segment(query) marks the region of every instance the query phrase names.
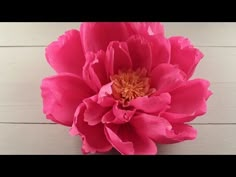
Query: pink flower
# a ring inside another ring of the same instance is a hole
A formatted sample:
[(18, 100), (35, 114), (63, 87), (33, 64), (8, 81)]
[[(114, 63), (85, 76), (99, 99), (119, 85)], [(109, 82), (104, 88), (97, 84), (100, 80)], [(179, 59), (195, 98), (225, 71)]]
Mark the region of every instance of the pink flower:
[(82, 136), (82, 153), (106, 152), (114, 148), (122, 154), (157, 154), (157, 144), (172, 143), (195, 139), (197, 131), (187, 123), (206, 113), (207, 109), (206, 101), (212, 93), (208, 88), (210, 84), (207, 80), (199, 79), (189, 80), (203, 55), (198, 49), (193, 46), (187, 38), (177, 37), (165, 38), (163, 26), (159, 23), (83, 23), (79, 30), (69, 30), (56, 41), (51, 43), (46, 49), (46, 57), (48, 62), (57, 73), (55, 76), (45, 78), (41, 85), (41, 93), (43, 100), (43, 111), (47, 118), (57, 123), (71, 127), (70, 134)]

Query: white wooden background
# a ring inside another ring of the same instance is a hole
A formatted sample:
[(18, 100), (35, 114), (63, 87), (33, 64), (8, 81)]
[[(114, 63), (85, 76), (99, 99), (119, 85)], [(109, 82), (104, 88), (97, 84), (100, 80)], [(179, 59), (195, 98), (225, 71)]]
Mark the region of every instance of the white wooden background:
[[(46, 62), (44, 54), (45, 46), (54, 40), (66, 30), (73, 28), (78, 28), (80, 23), (0, 23), (0, 154), (81, 154), (80, 149), (81, 145), (79, 137), (71, 137), (68, 132), (69, 128), (54, 124), (47, 120), (42, 113), (42, 103), (40, 95), (40, 88), (41, 79), (54, 73)], [(202, 77), (208, 79), (212, 82), (211, 89), (215, 94), (208, 100), (208, 114), (195, 120), (192, 124), (199, 132), (196, 140), (192, 141), (188, 141), (173, 145), (165, 145), (159, 146), (159, 154), (236, 154), (236, 67), (236, 23), (165, 23), (166, 35), (183, 35), (190, 38), (193, 43), (202, 50), (205, 56), (198, 67), (194, 77)]]

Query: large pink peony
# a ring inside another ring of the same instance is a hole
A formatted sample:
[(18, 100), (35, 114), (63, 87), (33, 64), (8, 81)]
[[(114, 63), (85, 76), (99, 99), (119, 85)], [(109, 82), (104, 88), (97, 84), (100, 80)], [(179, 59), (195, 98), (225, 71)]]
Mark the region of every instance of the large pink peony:
[(203, 55), (199, 50), (192, 45), (188, 39), (180, 36), (165, 39), (163, 26), (159, 23), (83, 23), (79, 30), (69, 30), (56, 41), (51, 43), (46, 49), (46, 57), (48, 62), (57, 73), (55, 76), (47, 77), (42, 81), (41, 90), (43, 101), (43, 111), (48, 119), (60, 124), (71, 127), (70, 134), (82, 136), (82, 153), (106, 152), (114, 148), (122, 154), (157, 154), (157, 144), (175, 143), (196, 138), (197, 132), (193, 127), (187, 124), (198, 116), (205, 114), (207, 109), (206, 101), (212, 93), (208, 90), (209, 82), (202, 79), (189, 80)]

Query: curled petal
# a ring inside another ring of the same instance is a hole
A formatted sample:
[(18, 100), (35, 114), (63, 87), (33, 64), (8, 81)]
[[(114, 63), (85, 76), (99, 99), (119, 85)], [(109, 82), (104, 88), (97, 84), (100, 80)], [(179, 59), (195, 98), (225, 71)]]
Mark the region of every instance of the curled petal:
[(177, 37), (172, 37), (169, 39), (171, 46), (171, 59), (170, 63), (176, 65), (178, 65), (180, 69), (186, 73), (188, 79), (189, 78), (192, 76), (192, 75), (196, 67), (199, 62), (203, 57), (204, 56), (202, 52), (198, 49), (193, 46), (187, 38), (176, 36)]
[(129, 122), (131, 118), (132, 118), (135, 113), (136, 110), (132, 108), (128, 109), (124, 109), (120, 107), (118, 103), (116, 102), (113, 106), (112, 110), (111, 110), (104, 115), (102, 119), (102, 122), (105, 123), (122, 124)]
[(88, 23), (83, 23), (80, 28), (81, 38), (85, 53), (90, 52), (88, 51), (96, 52), (100, 50), (106, 51), (106, 49), (108, 45), (111, 41), (124, 41), (129, 37), (129, 33), (125, 24), (126, 23), (112, 22), (86, 22)]
[(127, 70), (131, 68), (132, 68), (132, 63), (130, 55), (128, 49), (127, 43), (125, 42), (112, 41), (108, 46), (107, 48), (106, 55), (106, 61), (105, 66), (106, 64), (106, 69), (108, 72), (109, 77), (110, 75), (117, 74), (119, 70)]
[(145, 114), (140, 114), (135, 116), (134, 116), (130, 123), (135, 129), (137, 133), (143, 136), (150, 138), (156, 142), (160, 144), (164, 144), (175, 143), (187, 140), (191, 140), (195, 138), (197, 134), (196, 130), (192, 127), (188, 125), (184, 124), (171, 124), (165, 119), (161, 117)]
[(176, 66), (169, 64), (161, 64), (152, 70), (151, 77), (151, 86), (155, 88), (156, 88), (158, 94), (166, 92), (170, 92), (176, 88), (177, 88), (186, 81), (186, 74)]
[(164, 27), (161, 23), (157, 22), (129, 22), (131, 23), (126, 23), (127, 27), (129, 30), (131, 34), (140, 34), (145, 36), (149, 35), (150, 36), (159, 34), (157, 35), (164, 35)]
[(88, 98), (83, 101), (86, 107), (86, 109), (84, 113), (84, 121), (88, 123), (88, 124), (92, 126), (97, 124), (101, 122), (102, 116), (110, 109), (105, 107), (104, 107), (98, 104), (97, 101), (97, 95), (96, 95), (94, 96), (93, 96), (89, 98)]
[(42, 81), (41, 88), (41, 93), (43, 100), (43, 111), (45, 115), (46, 113), (47, 118), (50, 119), (55, 122), (63, 125), (70, 126), (72, 125), (73, 117), (75, 111), (78, 106), (82, 101), (85, 98), (91, 96), (93, 92), (91, 90), (86, 84), (86, 83), (77, 76), (73, 74), (65, 73), (63, 73), (58, 75), (46, 78)]
[(157, 149), (156, 145), (151, 139), (138, 135), (135, 131), (132, 126), (131, 127), (128, 123), (126, 124), (117, 125), (113, 124), (107, 124), (105, 127), (105, 133), (108, 140), (112, 145), (115, 148), (122, 154), (127, 155), (153, 155), (157, 153)]
[(129, 105), (132, 106), (138, 110), (140, 110), (147, 113), (158, 113), (167, 109), (168, 107), (169, 109), (169, 103), (170, 105), (171, 98), (169, 93), (164, 93), (158, 96), (153, 96), (147, 97), (148, 96), (140, 97), (139, 97), (131, 101)]
[(57, 73), (61, 73), (65, 72), (72, 73), (76, 74), (80, 76), (82, 75), (82, 68), (85, 62), (85, 58), (82, 46), (81, 44), (80, 33), (78, 30), (71, 30), (69, 31), (68, 31), (63, 35), (59, 37), (57, 41), (52, 42), (51, 44), (47, 46), (46, 51), (46, 57), (48, 62)]
[(149, 42), (144, 38), (141, 36), (137, 35), (129, 38), (127, 42), (129, 51), (132, 61), (133, 65), (133, 69), (144, 68), (148, 69), (146, 70), (149, 71), (150, 71), (152, 63), (152, 54), (150, 42)]
[(86, 55), (86, 60), (85, 64), (83, 68), (83, 78), (90, 87), (91, 88), (96, 92), (98, 92), (102, 85), (108, 83), (108, 79), (107, 74), (105, 67), (105, 62), (106, 58), (105, 53), (106, 52), (100, 51), (95, 54), (91, 52), (88, 52)]
[(74, 136), (76, 135), (80, 135), (82, 139), (82, 152), (85, 153), (108, 152), (106, 151), (108, 151), (112, 149), (112, 147), (110, 143), (108, 142), (104, 133), (104, 127), (102, 123), (97, 124), (93, 126), (88, 125), (88, 123), (84, 121), (84, 115), (86, 108), (86, 107), (83, 103), (79, 105), (75, 113), (75, 118), (74, 122), (70, 131), (70, 134)]
[(207, 110), (207, 103), (206, 105), (207, 100), (212, 93), (208, 88), (210, 84), (208, 81), (201, 79), (197, 79), (186, 82), (183, 86), (182, 86), (176, 89), (172, 92), (170, 93), (171, 95), (171, 100), (170, 109), (168, 110), (164, 113), (162, 113), (162, 117), (164, 117), (170, 121), (171, 122), (176, 123), (180, 123), (187, 122), (191, 121), (198, 116), (205, 114)]

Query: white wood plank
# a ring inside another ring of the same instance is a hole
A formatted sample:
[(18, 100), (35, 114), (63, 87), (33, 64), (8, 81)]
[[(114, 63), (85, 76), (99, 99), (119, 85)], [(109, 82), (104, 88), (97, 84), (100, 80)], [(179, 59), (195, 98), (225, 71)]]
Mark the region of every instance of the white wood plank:
[(236, 48), (234, 47), (227, 48), (223, 47), (201, 47), (200, 50), (204, 53), (204, 57), (200, 62), (195, 71), (193, 78), (200, 77), (210, 80), (212, 82), (236, 82), (236, 72), (235, 68), (236, 58)]
[(213, 94), (209, 99), (207, 103), (208, 107), (208, 112), (203, 116), (197, 118), (192, 122), (195, 123), (236, 123), (236, 119), (235, 115), (236, 109), (236, 101), (235, 103), (236, 97), (236, 91), (235, 93), (236, 87), (236, 83), (212, 83), (211, 88), (213, 92)]
[(166, 145), (159, 145), (159, 154), (180, 154), (184, 155), (191, 154), (195, 155), (196, 154), (208, 155), (213, 154), (236, 154), (236, 136), (234, 136), (236, 133), (236, 125), (197, 125), (193, 126), (198, 130), (198, 136), (196, 140), (192, 141), (186, 141), (178, 144)]
[[(71, 137), (68, 133), (68, 128), (57, 125), (23, 124), (0, 124), (0, 154), (81, 154), (81, 142), (79, 137)], [(181, 143), (169, 145), (158, 145), (159, 149), (159, 154), (236, 154), (236, 136), (231, 136), (236, 134), (236, 125), (196, 125), (194, 126), (198, 131), (198, 136), (196, 140), (192, 141), (186, 141)], [(109, 154), (117, 154), (116, 152), (114, 153), (106, 153)]]
[[(80, 24), (79, 22), (69, 23), (58, 23), (53, 22), (33, 23), (12, 23), (0, 23), (0, 46), (29, 46), (33, 45), (36, 46), (41, 45), (45, 46), (67, 30), (74, 28), (78, 28)], [(178, 35), (183, 35), (191, 39), (194, 44), (200, 46), (236, 46), (236, 38), (236, 23), (163, 23), (165, 26), (167, 36)]]
[(78, 28), (80, 24), (81, 23), (65, 23), (53, 22), (55, 23), (50, 22), (44, 23), (46, 22), (40, 23), (22, 23), (14, 22), (16, 23), (10, 22), (12, 23), (0, 23), (0, 46), (37, 46), (41, 45), (43, 46), (48, 45), (51, 41), (55, 40), (58, 36), (62, 34), (67, 30), (74, 28)]
[(79, 154), (81, 153), (80, 149), (81, 145), (80, 138), (78, 137), (73, 137), (69, 135), (68, 130), (70, 130), (66, 127), (57, 125), (53, 125), (21, 124), (0, 124), (0, 154)]
[(41, 103), (38, 104), (40, 105), (0, 105), (0, 122), (3, 123), (55, 123), (51, 121), (47, 119), (46, 120), (46, 116), (43, 113), (43, 109)]
[[(6, 83), (10, 84), (14, 83), (21, 84), (27, 84), (38, 83), (43, 77), (51, 74), (54, 73), (47, 62), (46, 63), (45, 52), (45, 48), (43, 47), (17, 47), (15, 48), (7, 47), (5, 48), (0, 48), (0, 83)], [(29, 87), (30, 89), (30, 85), (28, 85)], [(28, 91), (30, 90), (25, 90)]]
[(166, 31), (166, 35), (169, 36), (175, 36), (179, 35), (187, 37), (196, 45), (199, 46), (236, 46), (236, 23), (231, 23), (221, 22), (215, 23), (211, 22), (205, 23), (206, 22), (196, 23), (197, 22), (191, 23), (187, 22), (183, 23), (175, 22), (176, 23), (172, 22), (167, 23), (164, 23)]

